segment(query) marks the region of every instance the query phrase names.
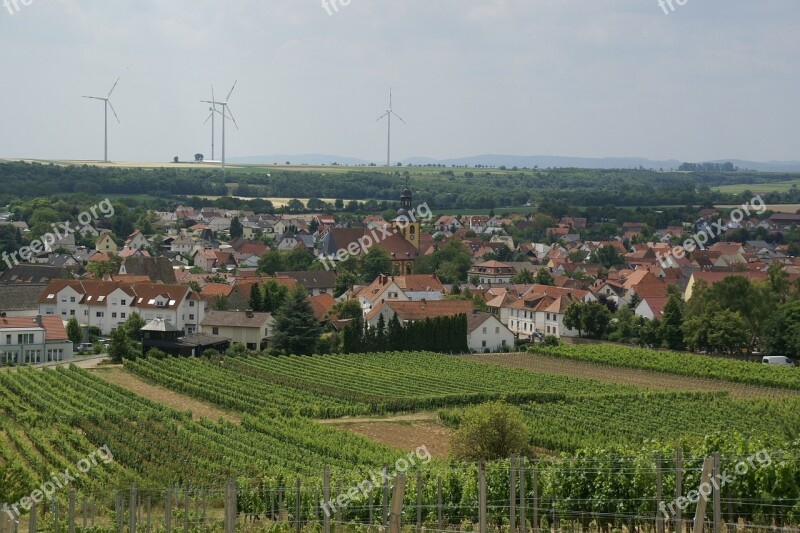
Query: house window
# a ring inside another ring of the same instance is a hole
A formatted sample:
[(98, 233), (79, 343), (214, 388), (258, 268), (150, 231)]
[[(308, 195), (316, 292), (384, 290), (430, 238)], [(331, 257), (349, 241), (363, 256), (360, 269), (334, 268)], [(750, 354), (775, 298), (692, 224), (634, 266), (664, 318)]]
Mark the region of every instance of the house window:
[(495, 328), (495, 333), (498, 334), (500, 333), (500, 328), (498, 327)]
[(195, 303), (194, 301), (190, 301), (189, 304), (190, 307), (194, 307)]
[(75, 297), (70, 297), (70, 303), (75, 303), (76, 300)]
[(217, 327), (213, 327), (212, 330), (212, 334), (215, 335), (219, 335), (219, 328)]
[(11, 335), (6, 335), (6, 345), (11, 345)]
[(119, 314), (121, 319), (125, 319), (126, 318), (126, 314), (127, 313), (123, 312)]
[(18, 340), (17, 344), (32, 344), (34, 341), (34, 335), (32, 334), (18, 334)]
[(104, 312), (100, 311), (96, 312), (96, 317), (98, 318), (102, 318), (104, 316)]
[(487, 333), (487, 328), (485, 327), (482, 328), (482, 333), (485, 334)]
[(126, 301), (125, 299), (121, 299), (120, 301), (120, 305), (124, 306), (125, 304), (126, 306)]
[(501, 344), (504, 348), (506, 345), (506, 341), (504, 338), (501, 342)]
[(484, 340), (482, 342), (482, 347), (484, 347), (485, 348), (487, 344), (487, 342), (488, 341)]
[(111, 317), (113, 318), (117, 318), (117, 314), (116, 312), (112, 312), (112, 313)]
[(193, 314), (189, 314), (189, 320), (193, 320), (195, 319), (195, 315)]

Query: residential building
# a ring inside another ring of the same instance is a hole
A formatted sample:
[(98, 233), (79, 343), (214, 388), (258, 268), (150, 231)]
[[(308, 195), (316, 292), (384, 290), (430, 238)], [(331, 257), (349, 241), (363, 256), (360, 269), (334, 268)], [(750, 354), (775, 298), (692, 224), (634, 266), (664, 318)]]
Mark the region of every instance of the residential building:
[(81, 325), (98, 327), (105, 336), (127, 319), (130, 314), (136, 312), (146, 320), (165, 319), (187, 334), (196, 332), (204, 316), (205, 310), (199, 295), (193, 292), (189, 286), (131, 282), (92, 280), (54, 280), (49, 283), (39, 296), (39, 313), (45, 316), (54, 316), (67, 320), (74, 315)]
[(73, 344), (68, 338), (64, 324), (60, 318), (56, 317), (37, 316), (31, 317), (7, 317), (5, 313), (0, 313), (0, 364), (5, 365), (31, 364), (71, 360), (73, 355)]
[(256, 350), (267, 346), (272, 333), (273, 319), (270, 313), (246, 311), (216, 311), (212, 310), (207, 313), (200, 325), (201, 333), (224, 337), (231, 340), (233, 344), (241, 344), (252, 350)]
[(468, 345), (471, 351), (480, 352), (494, 352), (503, 351), (514, 347), (515, 336), (498, 318), (489, 313), (475, 311), (468, 316)]

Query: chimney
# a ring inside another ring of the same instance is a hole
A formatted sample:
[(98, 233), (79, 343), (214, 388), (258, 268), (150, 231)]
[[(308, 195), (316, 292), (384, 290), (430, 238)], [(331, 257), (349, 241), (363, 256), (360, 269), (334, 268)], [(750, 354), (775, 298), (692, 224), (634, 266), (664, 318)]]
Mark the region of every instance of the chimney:
[(251, 310), (247, 310), (245, 313), (246, 317), (249, 318), (253, 318), (254, 316), (254, 312)]

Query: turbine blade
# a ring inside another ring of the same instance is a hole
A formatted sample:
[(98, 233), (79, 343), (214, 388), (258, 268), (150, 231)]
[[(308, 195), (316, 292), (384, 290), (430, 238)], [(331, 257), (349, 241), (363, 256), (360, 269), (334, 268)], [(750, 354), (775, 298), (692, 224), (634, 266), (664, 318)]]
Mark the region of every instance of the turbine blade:
[(213, 83), (211, 83), (212, 101), (215, 102), (215, 93)]
[(378, 117), (376, 121), (379, 121), (386, 117), (388, 114), (389, 116), (389, 112), (387, 111), (379, 117)]
[(106, 100), (107, 103), (111, 109), (119, 124), (120, 123), (121, 123), (117, 114), (110, 100)]
[(110, 97), (117, 85), (120, 79), (119, 77), (118, 77), (108, 94), (107, 98), (111, 98)]
[(82, 96), (83, 98), (99, 100), (104, 101), (107, 99), (101, 97), (87, 96)]
[(226, 98), (226, 102), (229, 100), (238, 82), (238, 80), (236, 80)]
[(406, 121), (396, 113), (393, 111), (390, 112), (397, 117), (400, 121), (407, 125)]
[(204, 122), (203, 125), (207, 124), (207, 123), (213, 116), (213, 111), (212, 111)]
[[(233, 115), (232, 111), (228, 105), (226, 103), (225, 108), (227, 111), (228, 115), (230, 115), (230, 117), (229, 117), (233, 122), (237, 129), (238, 131), (238, 125)], [(226, 118), (228, 118), (227, 115)]]

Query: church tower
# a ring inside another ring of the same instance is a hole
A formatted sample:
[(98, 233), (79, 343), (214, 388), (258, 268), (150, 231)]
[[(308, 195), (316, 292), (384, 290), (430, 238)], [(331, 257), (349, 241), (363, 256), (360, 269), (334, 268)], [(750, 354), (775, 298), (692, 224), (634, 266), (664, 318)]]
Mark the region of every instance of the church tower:
[(397, 212), (397, 216), (391, 221), (392, 228), (419, 251), (420, 245), (420, 229), (421, 225), (412, 206), (412, 194), (407, 182), (406, 187), (402, 192), (400, 199), (400, 208)]

